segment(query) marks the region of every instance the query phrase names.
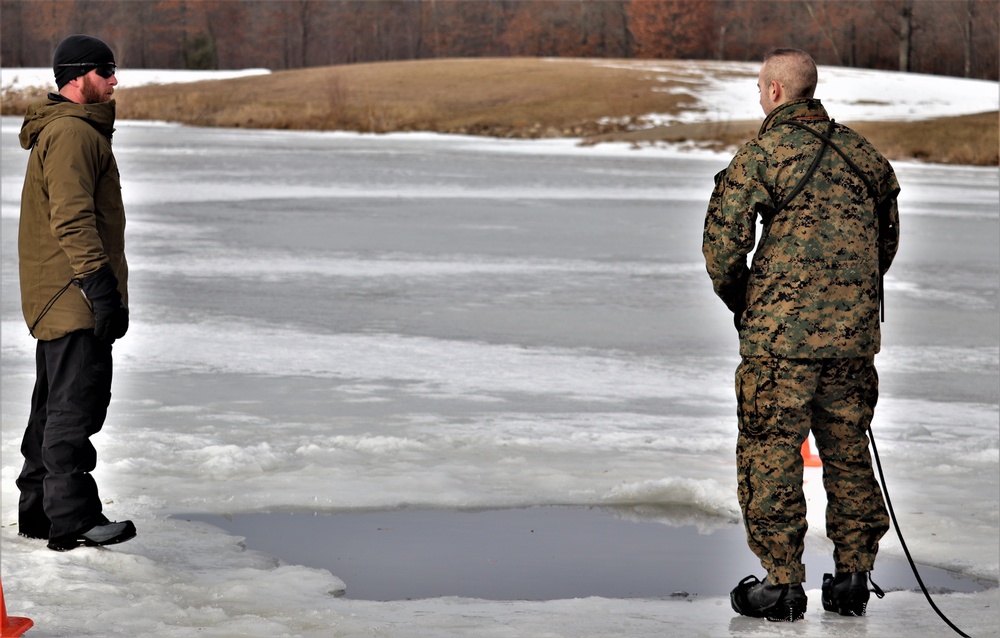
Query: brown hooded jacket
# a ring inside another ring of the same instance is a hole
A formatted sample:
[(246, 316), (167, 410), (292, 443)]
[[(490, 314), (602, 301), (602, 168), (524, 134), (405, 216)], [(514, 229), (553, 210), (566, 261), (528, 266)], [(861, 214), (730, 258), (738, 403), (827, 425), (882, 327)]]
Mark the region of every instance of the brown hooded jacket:
[(117, 279), (120, 292), (127, 305), (127, 265), (124, 250), (125, 217), (118, 169), (111, 145), (116, 103), (80, 104), (60, 100), (52, 94), (49, 99), (29, 106), (19, 137), (21, 146), (30, 153), (22, 194), (18, 244), (22, 311), (32, 336), (41, 340), (57, 339), (69, 333), (94, 327), (94, 313), (76, 281), (109, 263)]

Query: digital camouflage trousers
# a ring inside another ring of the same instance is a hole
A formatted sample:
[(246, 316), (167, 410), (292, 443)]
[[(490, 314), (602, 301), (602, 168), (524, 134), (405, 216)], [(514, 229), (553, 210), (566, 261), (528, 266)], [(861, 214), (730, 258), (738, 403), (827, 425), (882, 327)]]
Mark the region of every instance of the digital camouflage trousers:
[(803, 583), (806, 575), (802, 558), (807, 527), (801, 447), (812, 430), (823, 469), (823, 482), (827, 497), (826, 532), (833, 543), (836, 572), (872, 571), (880, 540), (890, 526), (881, 491), (873, 472), (867, 433), (878, 397), (878, 378), (872, 359), (793, 359), (745, 357), (736, 370), (739, 428), (737, 448), (738, 492), (749, 544), (774, 584)]

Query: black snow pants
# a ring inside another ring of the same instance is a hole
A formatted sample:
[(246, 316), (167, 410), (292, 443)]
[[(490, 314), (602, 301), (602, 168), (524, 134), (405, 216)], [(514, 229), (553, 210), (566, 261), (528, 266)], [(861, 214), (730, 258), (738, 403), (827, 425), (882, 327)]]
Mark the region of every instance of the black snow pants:
[(34, 536), (55, 538), (82, 532), (105, 521), (96, 483), (91, 473), (96, 467), (97, 453), (89, 438), (102, 429), (111, 397), (112, 369), (112, 345), (96, 338), (91, 330), (81, 330), (51, 341), (38, 341), (36, 348), (36, 380), (32, 396), (31, 409), (21, 448), (25, 460), (17, 485), (20, 491), (19, 512), (19, 530)]

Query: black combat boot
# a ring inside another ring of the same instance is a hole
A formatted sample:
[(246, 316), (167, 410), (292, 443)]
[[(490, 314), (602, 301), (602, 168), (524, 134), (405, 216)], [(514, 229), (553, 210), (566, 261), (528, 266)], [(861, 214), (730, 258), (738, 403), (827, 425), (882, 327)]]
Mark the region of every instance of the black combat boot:
[(48, 540), (51, 524), (48, 519), (43, 516), (37, 516), (23, 515), (19, 517), (18, 530), (18, 535), (25, 538), (40, 540)]
[(772, 585), (766, 578), (762, 581), (752, 575), (743, 579), (730, 594), (732, 609), (741, 615), (758, 618), (765, 618), (770, 621), (781, 622), (793, 622), (803, 618), (807, 604), (807, 597), (801, 584)]
[(102, 523), (95, 525), (83, 532), (55, 538), (50, 538), (47, 547), (55, 551), (68, 551), (80, 546), (94, 547), (99, 546), (105, 546), (125, 542), (135, 537), (137, 533), (134, 524), (129, 520), (118, 522), (112, 522), (105, 519)]
[[(870, 596), (868, 585), (870, 578), (869, 572), (850, 572), (852, 573), (824, 574), (822, 588), (822, 603), (825, 610), (837, 613), (844, 616), (864, 616)], [(884, 592), (872, 581), (873, 590), (878, 598), (884, 598)]]

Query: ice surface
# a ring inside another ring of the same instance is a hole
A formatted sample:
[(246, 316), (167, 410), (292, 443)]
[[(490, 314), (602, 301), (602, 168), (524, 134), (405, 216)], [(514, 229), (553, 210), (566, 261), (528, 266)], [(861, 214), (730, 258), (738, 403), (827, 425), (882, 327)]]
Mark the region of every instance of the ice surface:
[[(16, 144), (17, 118), (2, 118), (2, 134), (2, 566), (8, 611), (35, 619), (37, 636), (724, 636), (943, 636), (949, 631), (917, 592), (892, 592), (862, 621), (819, 612), (818, 574), (810, 573), (808, 621), (785, 627), (734, 617), (724, 596), (684, 600), (595, 598), (509, 603), (452, 597), (382, 603), (337, 598), (350, 578), (255, 552), (219, 529), (172, 518), (179, 513), (333, 512), (398, 508), (494, 508), (542, 505), (683, 507), (715, 520), (738, 520), (733, 469), (736, 337), (702, 269), (699, 238), (712, 177), (730, 158), (673, 149), (580, 148), (572, 140), (502, 141), (463, 137), (223, 130), (124, 122), (115, 137), (127, 208), (133, 328), (116, 347), (116, 379), (107, 428), (94, 439), (100, 455), (97, 477), (109, 516), (136, 520), (139, 537), (113, 549), (55, 553), (16, 535), (18, 448), (33, 380), (33, 349), (19, 312), (16, 254), (18, 202), (26, 155)], [(877, 360), (883, 388), (874, 426), (894, 505), (909, 546), (919, 561), (997, 582), (1000, 482), (1000, 343), (998, 309), (1000, 212), (997, 169), (899, 163), (903, 243), (889, 278), (884, 350)], [(936, 596), (939, 606), (971, 636), (1000, 636), (1000, 594), (994, 589)], [(809, 481), (809, 548), (825, 553), (822, 491)], [(918, 106), (924, 79), (917, 76), (892, 105), (902, 116)], [(956, 91), (949, 112), (967, 112), (968, 96)], [(902, 556), (892, 534), (881, 545), (885, 556)], [(744, 573), (717, 575), (734, 584)]]

